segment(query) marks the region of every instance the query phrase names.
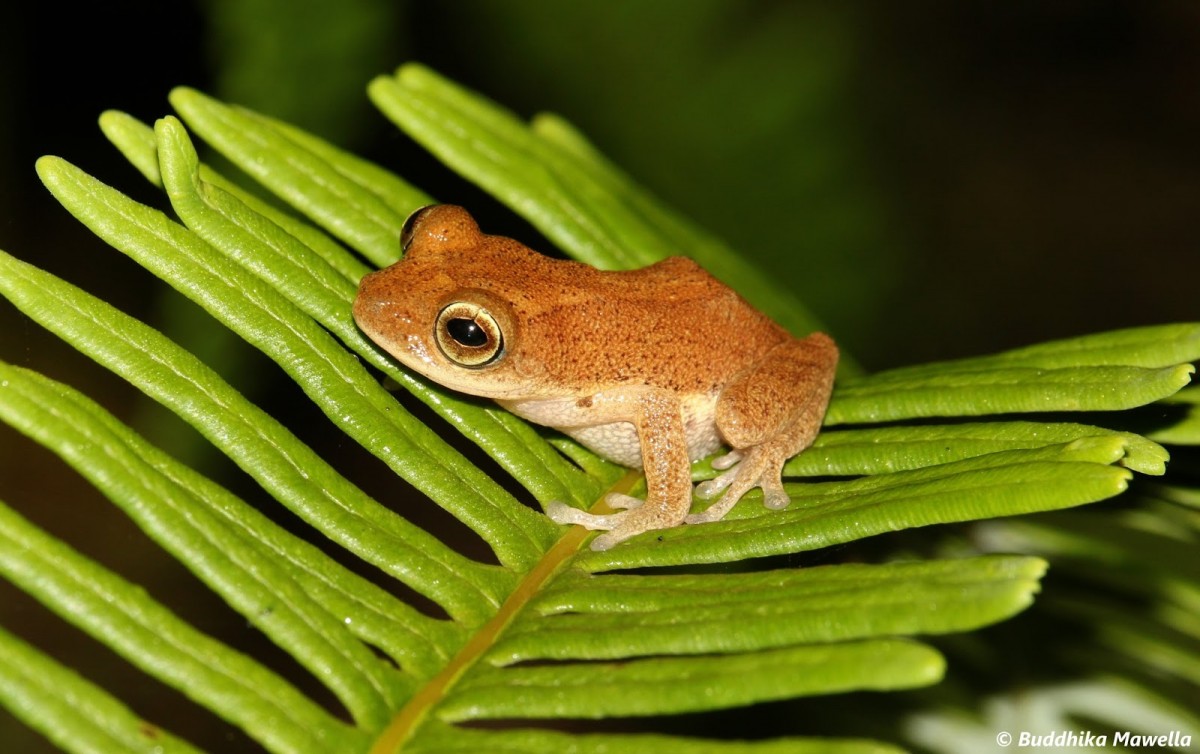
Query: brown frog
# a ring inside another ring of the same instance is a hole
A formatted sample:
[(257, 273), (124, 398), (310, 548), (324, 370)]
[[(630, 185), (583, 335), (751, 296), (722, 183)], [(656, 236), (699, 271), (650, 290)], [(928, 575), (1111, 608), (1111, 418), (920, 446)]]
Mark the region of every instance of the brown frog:
[[(418, 210), (406, 222), (402, 234), (403, 260), (363, 278), (354, 305), (354, 319), (368, 336), (407, 367), (451, 389), (492, 399), (522, 418), (561, 430), (609, 460), (644, 470), (648, 493), (645, 501), (613, 492), (605, 500), (618, 513), (594, 514), (552, 501), (545, 511), (556, 522), (607, 531), (591, 543), (599, 551), (645, 531), (720, 520), (748, 490), (761, 486), (766, 507), (780, 510), (790, 503), (780, 477), (784, 461), (811, 445), (821, 425), (831, 393), (838, 356), (836, 344), (822, 332), (798, 340), (688, 258), (673, 257), (636, 271), (602, 271), (581, 263), (548, 258), (511, 239), (483, 234), (471, 216), (459, 206), (435, 205)], [(716, 452), (723, 444), (732, 450), (712, 462), (723, 474), (696, 487), (699, 498), (720, 500), (691, 515), (690, 462)]]

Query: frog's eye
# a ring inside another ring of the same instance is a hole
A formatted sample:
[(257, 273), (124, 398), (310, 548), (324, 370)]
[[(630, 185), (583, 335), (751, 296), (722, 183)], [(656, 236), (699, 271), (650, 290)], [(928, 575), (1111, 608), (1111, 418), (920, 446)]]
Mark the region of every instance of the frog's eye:
[(455, 302), (444, 307), (438, 315), (435, 327), (435, 338), (442, 353), (455, 364), (470, 368), (481, 368), (497, 361), (503, 354), (503, 334), (495, 318), (485, 309), (476, 304), (465, 302)]
[(400, 236), (400, 243), (402, 252), (407, 251), (419, 223), (423, 216), (438, 205), (427, 205), (412, 212), (407, 218), (403, 224)]

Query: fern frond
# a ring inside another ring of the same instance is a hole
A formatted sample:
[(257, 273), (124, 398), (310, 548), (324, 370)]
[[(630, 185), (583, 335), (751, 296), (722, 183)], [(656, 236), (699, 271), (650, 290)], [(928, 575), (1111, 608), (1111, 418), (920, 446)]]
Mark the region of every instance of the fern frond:
[(443, 605), (451, 614), (471, 610), (492, 580), (485, 571), (374, 501), (342, 477), (273, 418), (244, 399), (218, 375), (160, 333), (62, 281), (12, 257), (0, 253), (0, 285), (5, 295), (28, 315), (167, 406), (203, 434), (285, 505), (360, 557)]
[[(324, 751), (328, 742), (347, 750), (361, 749), (366, 738), (363, 732), (338, 720), (273, 672), (253, 660), (204, 635), (160, 605), (144, 592), (37, 528), (5, 506), (0, 506), (0, 571), (9, 580), (69, 622), (90, 633), (141, 670), (169, 684), (239, 726), (270, 749), (278, 751)], [(28, 676), (37, 659), (27, 654), (14, 670)]]
[[(499, 565), (473, 560), (373, 499), (193, 355), (158, 332), (70, 284), (0, 253), (0, 292), (33, 319), (183, 418), (286, 508), (353, 557), (429, 599), (444, 615), (418, 611), (146, 441), (82, 393), (26, 370), (0, 364), (0, 417), (62, 457), (158, 543), (332, 692), (343, 709), (327, 711), (259, 663), (196, 631), (137, 588), (1, 508), (0, 573), (50, 608), (275, 752), (470, 751), (892, 752), (895, 747), (854, 737), (731, 742), (652, 734), (570, 733), (545, 729), (545, 722), (680, 714), (856, 690), (901, 690), (936, 684), (947, 668), (943, 653), (917, 637), (973, 631), (1029, 608), (1046, 567), (1040, 541), (1023, 554), (767, 570), (751, 559), (809, 551), (902, 530), (1060, 510), (1116, 496), (1136, 474), (1162, 475), (1168, 452), (1150, 438), (1128, 431), (1126, 409), (1171, 399), (1189, 406), (1190, 361), (1200, 357), (1200, 325), (1178, 325), (1122, 331), (952, 362), (840, 380), (829, 416), (830, 430), (786, 468), (791, 507), (769, 512), (750, 494), (721, 522), (644, 534), (604, 553), (586, 550), (587, 533), (557, 526), (519, 498), (591, 506), (608, 489), (637, 481), (579, 446), (404, 372), (360, 334), (349, 316), (357, 280), (369, 267), (394, 260), (403, 217), (429, 197), (398, 177), (287, 125), (182, 88), (170, 97), (183, 121), (165, 117), (152, 129), (118, 112), (105, 113), (100, 126), (148, 180), (164, 188), (179, 222), (143, 206), (58, 158), (40, 160), (39, 173), (56, 198), (99, 236), (174, 287), (275, 362), (339, 429), (484, 540)], [(783, 288), (649, 196), (558, 117), (541, 116), (531, 125), (425, 69), (410, 65), (371, 84), (371, 96), (402, 129), (531, 221), (567, 253), (603, 267), (635, 266), (686, 251), (796, 332), (814, 329), (815, 321)], [(0, 633), (0, 700), (42, 731), (61, 721), (60, 745), (79, 752), (109, 739), (131, 751), (142, 745), (118, 701)], [(494, 479), (406, 410), (379, 382), (378, 373), (392, 379), (492, 457), (512, 480)], [(1188, 666), (1189, 635), (1116, 624), (1112, 638), (1144, 661)], [(317, 227), (246, 192), (200, 162), (184, 124)], [(65, 710), (36, 679), (38, 672), (58, 678), (97, 709)], [(1081, 410), (1104, 427), (1052, 420)], [(710, 563), (737, 563), (741, 572), (714, 573)], [(703, 461), (692, 469), (697, 480), (714, 473)], [(509, 720), (498, 730), (469, 724)]]
[[(1059, 668), (1063, 681), (1043, 681), (1034, 688), (1027, 678), (1014, 677), (983, 700), (964, 699), (961, 695), (940, 699), (941, 705), (914, 716), (908, 728), (912, 741), (937, 751), (960, 751), (964, 741), (993, 739), (997, 730), (1087, 729), (1131, 732), (1154, 737), (1176, 733), (1179, 740), (1200, 731), (1200, 574), (1194, 552), (1200, 539), (1200, 519), (1178, 498), (1193, 498), (1196, 490), (1157, 484), (1143, 488), (1133, 504), (1117, 509), (1047, 514), (1026, 519), (989, 522), (978, 527), (979, 542), (985, 550), (1038, 552), (1052, 559), (1057, 582), (1027, 617), (1040, 619), (1039, 641), (1025, 644), (1025, 666)], [(1003, 676), (1002, 667), (1008, 660), (1003, 647), (983, 655), (978, 671)], [(956, 747), (945, 746), (950, 728), (956, 729)]]
[(142, 720), (119, 700), (6, 631), (0, 629), (0, 704), (31, 727), (65, 750), (104, 751), (127, 751), (139, 754), (200, 754), (198, 750), (182, 740)]

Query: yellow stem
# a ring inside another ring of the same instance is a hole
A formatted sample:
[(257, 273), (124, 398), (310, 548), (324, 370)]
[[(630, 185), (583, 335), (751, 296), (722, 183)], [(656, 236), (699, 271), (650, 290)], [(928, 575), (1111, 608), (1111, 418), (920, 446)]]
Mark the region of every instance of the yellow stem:
[[(376, 740), (370, 754), (397, 754), (434, 707), (443, 699), (453, 685), (497, 640), (499, 636), (542, 587), (580, 548), (591, 533), (580, 526), (573, 526), (526, 575), (501, 606), (496, 614), (473, 635), (443, 670), (422, 687), (396, 715)], [(641, 477), (640, 471), (629, 471), (608, 491), (627, 493)], [(602, 498), (590, 510), (597, 513), (608, 512)]]

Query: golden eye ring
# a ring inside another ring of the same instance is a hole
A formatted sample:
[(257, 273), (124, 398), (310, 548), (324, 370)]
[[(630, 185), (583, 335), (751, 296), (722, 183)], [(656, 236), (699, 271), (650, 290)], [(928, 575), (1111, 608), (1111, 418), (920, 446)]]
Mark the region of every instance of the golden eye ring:
[(440, 350), (451, 361), (466, 368), (481, 368), (493, 364), (502, 357), (504, 346), (503, 334), (497, 320), (485, 309), (477, 304), (466, 302), (455, 302), (444, 306), (438, 315), (435, 326), (435, 339)]

